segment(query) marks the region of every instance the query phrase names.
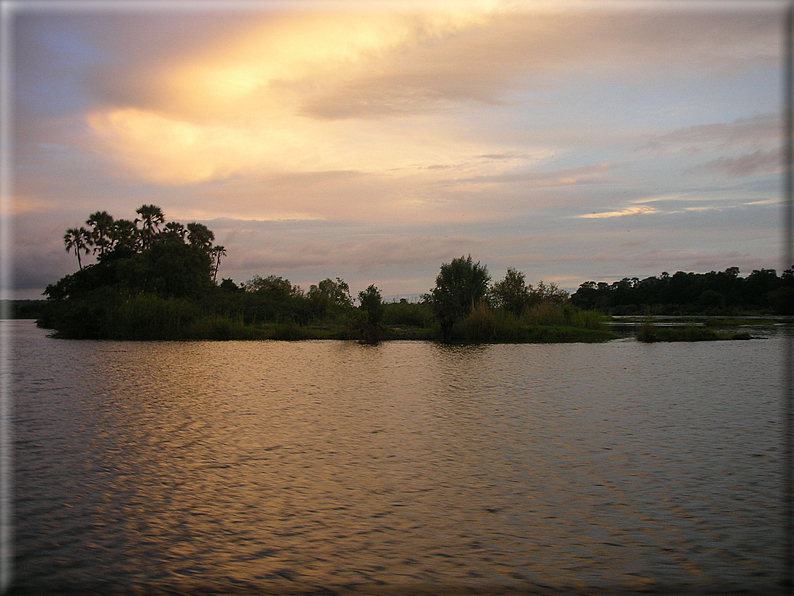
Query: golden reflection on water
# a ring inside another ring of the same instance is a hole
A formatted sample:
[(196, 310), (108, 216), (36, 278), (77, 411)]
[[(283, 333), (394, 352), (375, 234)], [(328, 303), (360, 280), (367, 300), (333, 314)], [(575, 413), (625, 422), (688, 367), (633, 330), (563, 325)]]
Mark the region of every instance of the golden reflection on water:
[[(637, 590), (668, 585), (694, 589), (755, 586), (774, 591), (778, 564), (776, 545), (768, 536), (778, 528), (775, 417), (767, 369), (775, 356), (745, 350), (749, 342), (704, 353), (691, 345), (660, 350), (629, 341), (603, 345), (449, 347), (412, 341), (365, 346), (342, 342), (113, 343), (53, 341), (34, 336), (29, 346), (45, 345), (53, 362), (71, 352), (73, 369), (56, 366), (42, 387), (30, 389), (37, 373), (23, 371), (18, 390), (17, 436), (40, 446), (19, 455), (19, 491), (40, 484), (43, 461), (51, 478), (77, 474), (80, 487), (70, 493), (57, 480), (20, 501), (19, 511), (28, 511), (17, 555), (17, 577), (31, 585), (49, 581), (130, 586), (212, 585), (222, 590), (394, 589), (421, 588), (521, 589), (548, 586), (577, 591), (608, 587)], [(70, 504), (70, 525), (64, 525), (54, 512)], [(57, 535), (40, 549), (42, 532)]]

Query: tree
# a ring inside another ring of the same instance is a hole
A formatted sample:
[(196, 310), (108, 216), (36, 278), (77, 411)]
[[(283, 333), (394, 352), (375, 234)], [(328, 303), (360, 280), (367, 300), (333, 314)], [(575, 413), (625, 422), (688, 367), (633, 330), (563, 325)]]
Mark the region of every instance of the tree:
[(136, 227), (134, 221), (125, 219), (114, 220), (112, 236), (112, 245), (113, 251), (121, 253), (127, 256), (131, 256), (136, 251), (139, 240), (139, 231)]
[(346, 310), (352, 308), (352, 297), (351, 297), (348, 284), (342, 279), (337, 277), (335, 281), (328, 278), (319, 282), (318, 285), (311, 285), (308, 293), (308, 297), (312, 304), (315, 312), (322, 316), (330, 310)]
[(188, 236), (188, 241), (190, 245), (201, 249), (208, 253), (211, 251), (213, 240), (214, 242), (214, 233), (205, 225), (195, 222), (191, 222), (187, 224)]
[(490, 294), (492, 301), (496, 307), (501, 308), (518, 316), (529, 303), (531, 298), (529, 290), (525, 282), (524, 274), (512, 268), (508, 268), (507, 272), (504, 279), (496, 283), (491, 287)]
[(100, 257), (104, 256), (105, 252), (111, 247), (114, 228), (114, 221), (112, 216), (106, 211), (97, 211), (89, 216), (85, 223), (93, 228), (89, 234), (91, 243), (94, 247), (94, 253), (99, 252)]
[(221, 290), (234, 293), (244, 291), (244, 288), (242, 288), (236, 284), (234, 282), (231, 278), (223, 278), (219, 286)]
[(440, 272), (436, 279), (436, 286), (431, 291), (431, 300), (434, 311), (440, 323), (444, 341), (449, 341), (454, 323), (461, 318), (469, 314), (477, 303), (485, 298), (490, 278), (486, 266), (474, 263), (470, 255), (466, 258), (462, 257), (454, 259), (448, 264), (442, 264)]
[(297, 296), (301, 295), (301, 289), (297, 286), (292, 285), (290, 281), (279, 276), (271, 275), (265, 278), (255, 275), (252, 279), (242, 285), (245, 290), (249, 292), (256, 292), (275, 296), (279, 295), (284, 296)]
[(755, 306), (761, 308), (768, 306), (768, 294), (776, 290), (781, 284), (775, 269), (762, 269), (753, 271), (745, 280), (745, 286), (746, 300), (749, 305)]
[(213, 247), (210, 251), (210, 255), (213, 261), (213, 283), (215, 283), (217, 278), (218, 268), (219, 270), (221, 256), (226, 256), (227, 254), (225, 247), (220, 245)]
[(145, 250), (152, 246), (154, 238), (158, 231), (158, 226), (164, 222), (164, 216), (162, 210), (158, 207), (154, 205), (143, 205), (135, 211), (141, 216), (135, 219), (135, 223), (141, 223), (140, 235), (141, 243), (141, 247)]
[(187, 230), (180, 222), (168, 222), (164, 227), (161, 235), (166, 242), (175, 242), (184, 243)]
[(90, 233), (85, 228), (81, 227), (79, 228), (71, 228), (67, 230), (63, 238), (67, 252), (75, 251), (78, 261), (79, 269), (82, 270), (81, 256), (81, 252), (88, 254), (89, 251), (88, 244), (90, 240)]
[[(564, 290), (560, 289), (556, 283), (551, 282), (547, 285), (542, 280), (538, 282), (537, 287), (533, 289), (531, 285), (527, 286), (533, 302), (549, 302), (560, 305), (565, 304), (569, 298), (569, 294)], [(631, 287), (628, 279), (621, 282), (615, 282), (625, 284), (620, 287)]]
[(363, 291), (359, 292), (359, 298), (362, 310), (366, 312), (369, 325), (374, 326), (379, 325), (384, 313), (384, 307), (381, 294), (376, 286), (372, 284)]
[(156, 242), (149, 249), (136, 254), (131, 258), (118, 261), (118, 277), (124, 290), (130, 294), (153, 293), (165, 297), (197, 297), (208, 291), (212, 284), (212, 261), (207, 253), (195, 247), (179, 243)]

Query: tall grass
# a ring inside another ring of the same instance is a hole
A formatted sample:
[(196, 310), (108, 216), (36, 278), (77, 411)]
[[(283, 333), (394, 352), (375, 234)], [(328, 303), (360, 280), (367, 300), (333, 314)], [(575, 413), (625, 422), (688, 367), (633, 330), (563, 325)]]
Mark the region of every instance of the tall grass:
[(496, 338), (496, 332), (495, 317), (493, 311), (481, 301), (472, 310), (468, 316), (454, 325), (452, 335), (456, 338), (467, 342), (478, 343), (493, 342)]
[(636, 337), (638, 341), (649, 343), (656, 341), (656, 333), (657, 329), (654, 323), (653, 317), (649, 315), (645, 319), (641, 325), (636, 328)]
[(597, 311), (584, 311), (570, 305), (561, 305), (548, 302), (543, 302), (524, 309), (521, 316), (521, 323), (528, 325), (550, 326), (557, 325), (596, 330), (601, 330), (605, 329), (604, 315)]
[(727, 340), (745, 340), (753, 338), (747, 331), (735, 333), (714, 331), (710, 328), (697, 326), (694, 322), (684, 326), (672, 327), (656, 327), (653, 318), (649, 316), (644, 320), (643, 324), (637, 327), (636, 337), (638, 341), (646, 343), (661, 342), (685, 342)]
[(468, 315), (453, 326), (452, 335), (453, 341), (478, 343), (501, 342), (552, 342), (575, 341), (589, 342), (613, 339), (613, 335), (606, 331), (603, 314), (595, 311), (582, 311), (572, 306), (544, 302), (525, 309), (519, 317), (504, 309), (492, 309), (483, 303), (478, 304)]

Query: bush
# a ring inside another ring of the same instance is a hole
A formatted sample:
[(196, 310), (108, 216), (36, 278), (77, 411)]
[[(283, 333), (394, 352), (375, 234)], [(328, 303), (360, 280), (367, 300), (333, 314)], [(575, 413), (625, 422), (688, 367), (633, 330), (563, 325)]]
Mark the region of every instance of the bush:
[(474, 343), (492, 342), (496, 339), (495, 326), (495, 318), (492, 310), (483, 302), (479, 302), (465, 318), (455, 324), (452, 331), (452, 338)]
[(367, 321), (370, 326), (374, 327), (379, 325), (383, 316), (384, 308), (380, 292), (375, 285), (371, 285), (364, 291), (359, 292), (359, 297), (361, 308), (366, 313)]
[(646, 317), (646, 318), (642, 325), (638, 327), (636, 336), (639, 341), (650, 343), (656, 341), (656, 328), (652, 317)]
[(403, 299), (398, 302), (388, 303), (384, 304), (384, 311), (382, 321), (384, 325), (415, 327), (419, 327), (424, 328), (432, 326), (434, 320), (434, 316), (430, 307), (426, 304), (409, 302)]
[(475, 264), (470, 256), (453, 259), (450, 263), (442, 264), (440, 272), (436, 279), (436, 285), (431, 292), (431, 304), (441, 327), (443, 340), (448, 342), (452, 337), (453, 327), (455, 323), (467, 316), (478, 304), (486, 298), (490, 276), (485, 265)]

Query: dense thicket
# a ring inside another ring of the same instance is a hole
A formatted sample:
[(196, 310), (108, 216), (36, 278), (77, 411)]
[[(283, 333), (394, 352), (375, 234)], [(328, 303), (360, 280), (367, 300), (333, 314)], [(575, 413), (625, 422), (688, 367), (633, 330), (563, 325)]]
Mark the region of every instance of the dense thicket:
[[(215, 289), (214, 278), (226, 249), (213, 244), (214, 234), (203, 224), (191, 222), (184, 226), (177, 222), (166, 223), (161, 209), (153, 205), (144, 205), (136, 211), (138, 216), (135, 220), (115, 219), (105, 211), (93, 213), (85, 222), (90, 228), (69, 228), (63, 237), (66, 250), (75, 254), (78, 260), (78, 270), (44, 289), (49, 302), (39, 318), (40, 325), (55, 329), (63, 337), (95, 338), (129, 336), (126, 323), (134, 303), (139, 308), (148, 298), (148, 304), (158, 316), (151, 316), (147, 322), (138, 321), (141, 327), (132, 334), (137, 337), (143, 334), (141, 330), (161, 326), (154, 335), (161, 337), (174, 330), (171, 320), (185, 321), (198, 316), (198, 309), (188, 300), (199, 300)], [(83, 266), (82, 255), (93, 252), (97, 263)], [(162, 321), (164, 303), (169, 303), (169, 321)]]
[(655, 314), (688, 315), (692, 314), (721, 315), (754, 312), (794, 315), (794, 269), (787, 269), (779, 277), (774, 269), (755, 270), (746, 277), (740, 277), (738, 267), (731, 267), (722, 272), (696, 273), (677, 272), (672, 276), (665, 272), (657, 277), (623, 279), (612, 283), (587, 281), (571, 297), (571, 303), (579, 308), (594, 309), (607, 313), (619, 315), (641, 314), (647, 312)]

